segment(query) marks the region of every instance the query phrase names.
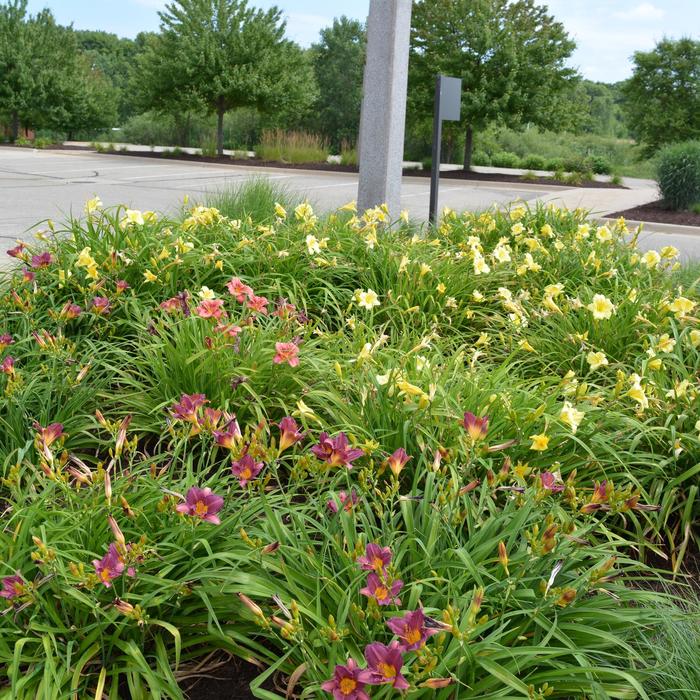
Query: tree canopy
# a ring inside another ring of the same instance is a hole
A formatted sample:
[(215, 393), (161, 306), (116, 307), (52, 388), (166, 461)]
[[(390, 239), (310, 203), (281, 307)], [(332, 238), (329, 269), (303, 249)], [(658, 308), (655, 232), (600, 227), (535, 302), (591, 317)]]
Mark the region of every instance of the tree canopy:
[(646, 145), (648, 151), (654, 151), (663, 144), (700, 138), (700, 42), (687, 38), (678, 40), (662, 39), (651, 52), (635, 52), (634, 57), (634, 72), (623, 88), (625, 99), (624, 107), (633, 136)]
[(409, 102), (410, 119), (418, 121), (431, 118), (435, 76), (439, 73), (462, 78), (462, 118), (460, 123), (465, 132), (464, 168), (470, 168), (473, 132), (495, 122), (513, 126), (532, 123), (545, 127), (554, 126), (563, 116), (561, 96), (577, 77), (576, 72), (565, 65), (575, 46), (562, 25), (549, 15), (546, 7), (537, 5), (530, 0), (417, 0), (413, 9)]
[(162, 32), (147, 42), (145, 51), (139, 61), (141, 89), (152, 107), (167, 110), (177, 103), (197, 101), (209, 111), (217, 114), (217, 151), (223, 154), (223, 117), (226, 112), (236, 107), (254, 106), (263, 111), (289, 109), (291, 104), (302, 110), (314, 99), (311, 67), (304, 53), (296, 44), (285, 38), (285, 27), (280, 10), (274, 7), (266, 11), (249, 7), (246, 0), (173, 0), (160, 14)]
[(13, 138), (17, 137), (20, 123), (27, 127), (70, 130), (107, 126), (116, 116), (114, 96), (111, 91), (111, 83), (79, 50), (75, 34), (71, 28), (58, 25), (49, 10), (44, 10), (33, 16), (27, 15), (27, 0), (12, 0), (0, 5), (0, 112), (9, 119)]
[(337, 148), (344, 141), (354, 144), (357, 140), (359, 129), (366, 44), (366, 34), (364, 24), (358, 21), (343, 16), (334, 20), (332, 26), (322, 29), (320, 35), (320, 41), (311, 48), (312, 61), (318, 89), (318, 96), (315, 108), (314, 126), (330, 140), (331, 144)]

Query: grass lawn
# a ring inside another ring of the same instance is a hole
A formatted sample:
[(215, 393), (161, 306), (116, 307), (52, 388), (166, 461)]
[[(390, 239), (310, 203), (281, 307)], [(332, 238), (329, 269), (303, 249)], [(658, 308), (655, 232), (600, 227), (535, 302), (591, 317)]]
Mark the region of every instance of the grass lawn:
[(0, 698), (184, 698), (179, 682), (214, 651), (258, 662), (255, 697), (281, 699), (264, 682), (279, 671), (301, 697), (387, 698), (407, 689), (411, 698), (691, 698), (699, 692), (697, 606), (683, 578), (697, 548), (700, 437), (698, 268), (679, 268), (673, 248), (642, 254), (625, 240), (626, 226), (596, 227), (582, 212), (543, 207), (471, 214), (447, 211), (436, 229), (428, 230), (404, 218), (391, 223), (381, 207), (359, 214), (351, 204), (326, 217), (260, 180), (186, 209), (175, 219), (88, 202), (85, 215), (10, 251), (16, 263), (0, 280), (0, 436), (1, 568)]

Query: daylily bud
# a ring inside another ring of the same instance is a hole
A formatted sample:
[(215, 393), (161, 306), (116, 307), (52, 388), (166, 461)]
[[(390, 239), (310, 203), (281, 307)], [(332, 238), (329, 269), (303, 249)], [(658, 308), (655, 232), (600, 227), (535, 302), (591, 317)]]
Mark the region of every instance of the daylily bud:
[(126, 438), (126, 432), (129, 425), (132, 419), (132, 415), (127, 415), (122, 421), (119, 428), (117, 437), (115, 445), (115, 457), (119, 457), (121, 455)]
[(280, 545), (280, 541), (276, 541), (265, 546), (262, 550), (263, 555), (271, 554), (275, 552), (279, 549)]
[(112, 492), (111, 478), (109, 472), (105, 470), (104, 475), (104, 485), (105, 497), (108, 504), (111, 504)]
[(134, 511), (131, 509), (129, 504), (126, 499), (122, 496), (120, 496), (120, 503), (122, 507), (125, 517), (132, 518), (135, 516)]
[(422, 683), (420, 687), (427, 687), (433, 689), (437, 689), (444, 688), (452, 684), (453, 680), (450, 678), (431, 678)]
[(134, 613), (134, 606), (129, 603), (118, 598), (116, 598), (113, 602), (114, 607), (120, 612), (125, 615), (130, 616)]
[(254, 602), (244, 594), (239, 592), (238, 595), (243, 604), (255, 615), (260, 617), (264, 617), (264, 614), (261, 608)]
[(507, 554), (506, 547), (503, 541), (500, 541), (498, 547), (498, 552), (499, 560), (505, 571), (507, 575), (509, 575), (508, 564), (508, 558)]
[(475, 479), (465, 486), (459, 490), (459, 495), (461, 496), (466, 494), (478, 487), (481, 483), (479, 479)]
[(124, 536), (117, 523), (113, 516), (109, 515), (108, 520), (110, 527), (114, 535), (115, 539), (122, 547), (126, 547), (126, 542)]

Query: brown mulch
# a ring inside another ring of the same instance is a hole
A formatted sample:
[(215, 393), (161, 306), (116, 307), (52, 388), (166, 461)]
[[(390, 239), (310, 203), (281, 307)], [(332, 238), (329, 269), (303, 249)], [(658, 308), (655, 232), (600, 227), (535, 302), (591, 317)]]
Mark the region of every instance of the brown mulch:
[[(440, 179), (453, 179), (489, 182), (506, 182), (522, 184), (531, 184), (549, 186), (553, 185), (571, 188), (579, 187), (584, 188), (629, 189), (621, 185), (616, 185), (609, 182), (589, 181), (584, 181), (576, 185), (549, 177), (538, 176), (531, 178), (515, 175), (510, 175), (499, 173), (487, 173), (459, 170), (440, 172)], [(420, 177), (430, 177), (430, 170), (418, 170), (404, 169), (404, 175), (408, 175)]]
[[(194, 154), (182, 153), (175, 154), (149, 151), (125, 151), (116, 150), (104, 152), (113, 155), (143, 157), (150, 158), (241, 166), (325, 171), (336, 172), (357, 173), (360, 169), (356, 166), (331, 163), (315, 163), (293, 164), (276, 161), (267, 161), (254, 158), (236, 158), (229, 156), (202, 156)], [(457, 170), (441, 172), (440, 178), (484, 182), (502, 182), (551, 186), (561, 186), (569, 188), (580, 187), (585, 188), (628, 189), (621, 185), (615, 185), (609, 182), (585, 181), (575, 185), (549, 177), (540, 177), (526, 178), (521, 176), (496, 173), (483, 173), (471, 171)], [(422, 177), (430, 178), (430, 170), (406, 168), (402, 171), (404, 176)], [(50, 147), (57, 150), (95, 150), (90, 147), (78, 146), (57, 146)]]
[(689, 211), (675, 211), (665, 208), (662, 199), (657, 201), (608, 215), (611, 218), (616, 218), (621, 216), (628, 220), (635, 221), (640, 221), (690, 226), (700, 226), (700, 214)]

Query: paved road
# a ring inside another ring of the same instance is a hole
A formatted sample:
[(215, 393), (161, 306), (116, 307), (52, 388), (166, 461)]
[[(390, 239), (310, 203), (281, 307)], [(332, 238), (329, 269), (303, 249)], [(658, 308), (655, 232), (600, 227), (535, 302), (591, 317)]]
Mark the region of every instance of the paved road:
[[(193, 163), (78, 151), (45, 151), (0, 147), (0, 259), (18, 237), (28, 238), (40, 223), (47, 218), (59, 220), (70, 212), (80, 213), (86, 200), (98, 194), (106, 205), (125, 204), (134, 208), (170, 212), (178, 211), (186, 194), (195, 202), (204, 200), (207, 194), (223, 188), (235, 186), (250, 177), (263, 176), (305, 196), (321, 210), (336, 208), (357, 197), (357, 174)], [(473, 182), (462, 182), (444, 179), (442, 183), (440, 205), (460, 210), (480, 210), (495, 204), (504, 205), (517, 199), (551, 201), (570, 206), (583, 206), (601, 214), (655, 198), (654, 190), (641, 180), (632, 190), (581, 190), (525, 184)], [(678, 246), (685, 258), (700, 258), (700, 236), (665, 231), (645, 234), (642, 247)], [(403, 182), (402, 205), (416, 218), (427, 219), (429, 184), (426, 178), (406, 177)]]
[[(13, 240), (45, 218), (59, 219), (71, 211), (79, 213), (87, 199), (99, 194), (105, 205), (126, 204), (134, 208), (174, 212), (180, 206), (185, 195), (200, 202), (210, 192), (236, 185), (253, 176), (262, 176), (304, 195), (320, 209), (336, 208), (357, 197), (357, 174), (205, 164), (73, 151), (35, 151), (0, 147), (0, 238)], [(441, 205), (461, 210), (486, 208), (494, 203), (506, 204), (516, 199), (531, 200), (542, 194), (542, 188), (529, 186), (445, 181), (441, 190)], [(404, 180), (402, 203), (415, 217), (427, 218), (429, 183), (425, 178), (409, 177)]]

